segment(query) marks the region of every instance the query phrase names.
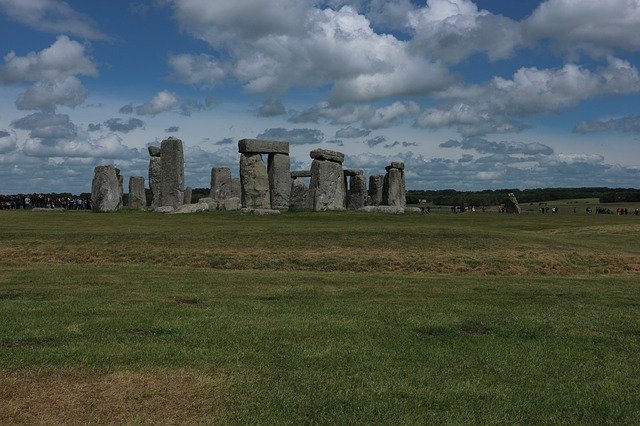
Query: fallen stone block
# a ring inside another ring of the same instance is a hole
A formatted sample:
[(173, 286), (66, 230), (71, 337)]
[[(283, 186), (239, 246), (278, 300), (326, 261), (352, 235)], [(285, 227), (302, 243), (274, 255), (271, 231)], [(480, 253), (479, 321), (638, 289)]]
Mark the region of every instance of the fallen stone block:
[(356, 211), (363, 212), (374, 213), (397, 214), (401, 214), (405, 213), (405, 209), (401, 207), (395, 206), (364, 206)]
[(174, 211), (175, 209), (174, 207), (170, 206), (158, 206), (153, 210), (159, 213), (170, 213)]
[(197, 203), (193, 204), (186, 204), (179, 207), (169, 214), (186, 214), (202, 212), (209, 211), (209, 206), (205, 203)]
[(258, 216), (278, 215), (282, 213), (279, 210), (265, 209), (242, 208), (241, 211), (243, 213)]
[(241, 209), (242, 208), (241, 203), (241, 199), (238, 197), (230, 197), (225, 200), (220, 204), (220, 208), (221, 210), (230, 211), (236, 211)]

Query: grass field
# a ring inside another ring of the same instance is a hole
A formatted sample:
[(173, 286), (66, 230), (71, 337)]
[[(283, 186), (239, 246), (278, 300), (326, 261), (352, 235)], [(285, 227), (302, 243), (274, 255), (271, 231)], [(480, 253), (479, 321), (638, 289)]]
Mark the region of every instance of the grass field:
[(397, 216), (353, 213), (292, 213), (274, 217), (250, 217), (230, 212), (172, 216), (131, 212), (103, 215), (80, 212), (41, 213), (1, 211), (0, 222), (0, 423), (118, 422), (213, 423), (581, 423), (637, 424), (640, 414), (640, 220), (634, 216), (447, 214)]

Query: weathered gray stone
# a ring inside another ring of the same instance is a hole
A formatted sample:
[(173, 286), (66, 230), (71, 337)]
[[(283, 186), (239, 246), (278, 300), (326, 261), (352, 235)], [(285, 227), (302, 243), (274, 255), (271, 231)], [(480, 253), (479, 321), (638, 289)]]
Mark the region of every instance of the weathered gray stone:
[(147, 206), (146, 192), (145, 191), (144, 177), (140, 176), (131, 176), (129, 180), (129, 186), (128, 205), (129, 209), (134, 210), (145, 210)]
[(149, 155), (152, 157), (160, 157), (161, 153), (161, 148), (157, 146), (153, 146), (151, 144), (148, 148)]
[(365, 206), (366, 194), (367, 194), (366, 183), (363, 170), (359, 172), (362, 172), (350, 176), (349, 181), (348, 204), (349, 208), (356, 210)]
[(192, 204), (192, 194), (193, 192), (191, 187), (186, 187), (184, 191), (184, 195), (183, 202), (184, 205)]
[(241, 199), (238, 197), (229, 197), (221, 203), (220, 208), (221, 210), (230, 211), (236, 211), (241, 209), (242, 208), (241, 203)]
[(370, 199), (369, 205), (373, 206), (377, 206), (382, 204), (383, 197), (384, 175), (375, 175), (369, 177), (369, 185), (368, 192)]
[(260, 154), (241, 154), (240, 161), (241, 194), (242, 206), (245, 208), (267, 209), (271, 208), (270, 201), (269, 180), (265, 165)]
[(292, 180), (290, 201), (289, 210), (296, 211), (305, 210), (309, 209), (309, 190), (308, 188), (302, 179), (296, 178)]
[(267, 167), (270, 189), (270, 201), (272, 209), (288, 209), (291, 189), (291, 180), (290, 159), (289, 155), (283, 154), (269, 154)]
[(265, 209), (244, 208), (240, 210), (243, 213), (258, 216), (278, 215), (281, 213), (280, 210), (266, 209)]
[(119, 193), (120, 191), (119, 198), (119, 202), (118, 209), (120, 209), (124, 206), (123, 197), (124, 193), (123, 188), (124, 179), (119, 168), (115, 168), (116, 174), (119, 184)]
[(521, 208), (518, 203), (517, 199), (513, 193), (509, 193), (508, 196), (507, 200), (505, 200), (505, 209), (507, 213), (518, 214), (522, 213), (521, 212)]
[(171, 214), (185, 214), (202, 212), (209, 211), (209, 206), (205, 203), (196, 203), (194, 204), (185, 204), (180, 206), (176, 209), (169, 213)]
[(303, 177), (311, 177), (311, 170), (301, 170), (297, 171), (292, 171), (291, 174), (291, 178), (293, 179)]
[(350, 177), (360, 174), (364, 174), (364, 171), (361, 169), (344, 169), (344, 172), (345, 176)]
[(159, 206), (153, 210), (157, 211), (155, 212), (162, 213), (170, 213), (174, 211), (175, 209), (174, 207), (170, 206)]
[(171, 206), (176, 208), (183, 204), (184, 200), (184, 164), (183, 145), (180, 139), (170, 137), (162, 141), (161, 146), (161, 173), (160, 196), (159, 204), (162, 206)]
[(218, 210), (220, 207), (220, 202), (210, 197), (203, 197), (198, 200), (198, 204), (199, 203), (207, 204), (209, 210), (212, 211)]
[(65, 211), (65, 209), (61, 207), (57, 207), (59, 208), (33, 208), (29, 210), (32, 212), (61, 212)]
[(419, 207), (404, 207), (405, 213), (423, 213), (423, 210)]
[(406, 210), (404, 208), (397, 206), (387, 206), (382, 205), (378, 206), (366, 206), (357, 210), (363, 212), (375, 213), (396, 214), (403, 214)]
[(317, 159), (312, 162), (311, 170), (312, 174), (309, 192), (309, 198), (310, 208), (315, 211), (334, 210), (344, 210), (346, 207), (346, 188), (344, 182), (344, 175), (341, 164), (337, 162), (317, 160)]
[(230, 198), (241, 198), (241, 179), (239, 178), (232, 178), (231, 181), (231, 191), (229, 195)]
[(284, 141), (263, 140), (253, 139), (243, 139), (238, 142), (238, 148), (240, 153), (252, 154), (256, 153), (267, 154), (289, 154), (289, 143)]
[(315, 149), (310, 152), (310, 157), (315, 160), (320, 160), (336, 162), (340, 164), (344, 162), (344, 154), (337, 151), (322, 149)]
[(94, 172), (94, 177), (92, 183), (92, 190), (91, 203), (93, 212), (114, 212), (120, 209), (121, 203), (121, 199), (120, 186), (115, 167), (109, 165), (105, 165), (95, 167)]
[(223, 200), (229, 197), (232, 189), (231, 187), (232, 185), (231, 170), (227, 167), (218, 167), (212, 168), (211, 175), (211, 182), (210, 197), (217, 200)]
[(385, 168), (387, 172), (391, 169), (394, 168), (400, 170), (404, 170), (405, 168), (404, 162), (391, 162), (390, 165)]
[(390, 168), (384, 179), (382, 204), (390, 206), (406, 207), (406, 193), (404, 177), (404, 171), (396, 168)]
[(161, 160), (159, 156), (150, 158), (148, 175), (149, 183), (149, 187), (152, 193), (152, 199), (151, 208), (154, 209), (159, 206), (160, 198), (160, 192), (161, 170)]

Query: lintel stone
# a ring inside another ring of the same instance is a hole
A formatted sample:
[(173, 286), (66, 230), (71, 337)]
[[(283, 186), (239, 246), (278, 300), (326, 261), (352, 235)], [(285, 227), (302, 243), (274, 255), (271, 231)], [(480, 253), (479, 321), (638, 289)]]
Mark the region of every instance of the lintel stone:
[(289, 154), (289, 143), (284, 141), (249, 139), (243, 139), (238, 142), (239, 153), (250, 153), (273, 154)]
[(360, 175), (364, 175), (364, 170), (360, 169), (344, 169), (344, 172), (345, 176), (351, 177), (353, 176)]
[(311, 170), (301, 170), (297, 171), (291, 171), (291, 178), (295, 179), (296, 178), (307, 177), (311, 177)]
[(331, 150), (321, 149), (315, 149), (310, 152), (310, 158), (314, 159), (326, 161), (330, 161), (340, 163), (344, 163), (344, 154), (340, 152)]

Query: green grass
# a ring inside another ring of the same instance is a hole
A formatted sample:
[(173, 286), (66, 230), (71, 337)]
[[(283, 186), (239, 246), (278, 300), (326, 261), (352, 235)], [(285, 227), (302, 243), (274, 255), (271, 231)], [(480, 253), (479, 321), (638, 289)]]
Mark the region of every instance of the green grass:
[(0, 422), (30, 422), (428, 423), (636, 423), (640, 415), (640, 299), (638, 276), (640, 269), (640, 221), (637, 217), (538, 215), (373, 215), (350, 213), (300, 213), (261, 218), (217, 213), (176, 216), (132, 212), (115, 214), (0, 212)]

